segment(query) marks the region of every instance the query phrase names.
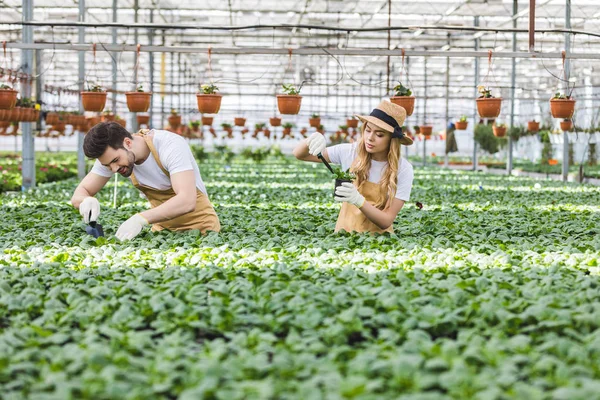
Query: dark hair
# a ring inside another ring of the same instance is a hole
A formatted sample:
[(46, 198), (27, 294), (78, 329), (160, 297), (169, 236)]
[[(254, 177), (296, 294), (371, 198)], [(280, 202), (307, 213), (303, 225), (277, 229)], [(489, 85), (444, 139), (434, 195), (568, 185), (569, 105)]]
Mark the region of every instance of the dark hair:
[(123, 127), (118, 122), (101, 122), (92, 127), (86, 135), (83, 144), (83, 150), (86, 157), (93, 159), (99, 158), (106, 150), (109, 146), (115, 149), (123, 149), (125, 148), (123, 144), (125, 138), (129, 138), (132, 139), (132, 135)]

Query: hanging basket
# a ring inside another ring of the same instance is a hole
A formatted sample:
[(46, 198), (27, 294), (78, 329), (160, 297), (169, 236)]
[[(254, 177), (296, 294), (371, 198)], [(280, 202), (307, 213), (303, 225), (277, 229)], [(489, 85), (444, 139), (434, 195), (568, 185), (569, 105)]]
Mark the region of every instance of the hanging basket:
[(10, 110), (6, 110), (0, 109), (0, 122), (8, 122), (8, 121)]
[(358, 126), (358, 119), (353, 119), (351, 118), (346, 120), (346, 124), (348, 128), (357, 128)]
[(493, 132), (494, 136), (501, 138), (506, 136), (506, 132), (507, 130), (506, 126), (498, 126), (494, 125), (493, 128)]
[(203, 94), (197, 93), (197, 104), (199, 112), (203, 114), (215, 114), (219, 112), (221, 104), (222, 96), (221, 94)]
[(149, 125), (150, 117), (149, 115), (137, 115), (136, 117), (138, 125), (144, 125), (148, 126)]
[(281, 122), (282, 122), (281, 118), (275, 117), (269, 119), (270, 123), (270, 124), (272, 127), (276, 127), (281, 126)]
[(283, 136), (285, 137), (289, 135), (291, 135), (291, 129), (293, 128), (283, 128)]
[(302, 96), (298, 95), (277, 95), (277, 102), (278, 108), (280, 113), (286, 115), (291, 115), (298, 114), (300, 110), (301, 106)]
[(58, 113), (52, 112), (51, 112), (47, 114), (45, 120), (48, 125), (53, 125), (59, 121), (59, 117)]
[(171, 114), (168, 118), (168, 122), (171, 127), (176, 128), (181, 124), (181, 117), (182, 116), (178, 115)]
[(550, 99), (550, 109), (551, 113), (554, 118), (569, 119), (573, 117), (574, 111), (576, 101), (573, 99)]
[(540, 128), (540, 123), (535, 121), (529, 121), (527, 126), (527, 130), (530, 132), (538, 132)]
[(107, 92), (85, 92), (85, 91), (81, 93), (82, 104), (85, 111), (98, 112), (102, 112), (105, 106), (107, 97)]
[(468, 126), (468, 121), (456, 121), (455, 124), (455, 128), (458, 130), (466, 130)]
[(150, 106), (151, 102), (152, 92), (126, 92), (125, 94), (128, 108), (130, 112), (147, 112)]
[(309, 118), (309, 124), (311, 127), (318, 128), (320, 125), (321, 120), (320, 117), (318, 118)]
[(571, 131), (573, 127), (573, 124), (571, 120), (565, 120), (560, 122), (560, 126), (562, 131), (567, 132)]
[(202, 125), (211, 126), (212, 126), (214, 118), (212, 117), (201, 116), (203, 117), (201, 119)]
[(400, 106), (404, 108), (406, 112), (406, 116), (410, 116), (414, 113), (415, 97), (413, 96), (394, 96), (390, 98), (391, 102)]
[(481, 118), (495, 118), (499, 116), (501, 109), (502, 102), (502, 98), (479, 98), (476, 100), (477, 104), (477, 109), (479, 114)]
[(427, 137), (431, 136), (433, 128), (432, 126), (427, 125), (423, 125), (422, 127), (421, 125), (419, 130), (422, 135), (423, 133), (423, 136)]
[(10, 109), (14, 108), (16, 104), (18, 91), (17, 90), (9, 89), (0, 89), (0, 109), (10, 110)]
[(234, 125), (237, 126), (241, 127), (245, 126), (246, 120), (245, 118), (237, 117), (235, 118), (234, 119)]
[(21, 112), (21, 108), (19, 107), (15, 107), (10, 110), (9, 122), (19, 122), (20, 120)]

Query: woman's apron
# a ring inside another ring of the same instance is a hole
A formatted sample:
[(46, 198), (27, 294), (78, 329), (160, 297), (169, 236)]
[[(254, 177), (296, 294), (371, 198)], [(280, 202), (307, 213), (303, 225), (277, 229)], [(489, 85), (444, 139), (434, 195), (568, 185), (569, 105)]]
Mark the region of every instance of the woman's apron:
[[(169, 220), (153, 224), (152, 231), (159, 231), (166, 229), (173, 231), (194, 230), (199, 230), (203, 233), (210, 230), (216, 232), (220, 232), (220, 223), (217, 215), (207, 196), (196, 187), (196, 207), (194, 211), (185, 214)], [(176, 195), (172, 188), (165, 190), (160, 190), (140, 184), (132, 171), (131, 180), (134, 186), (145, 194), (151, 204), (152, 208), (156, 208)], [(147, 134), (150, 130), (140, 130), (138, 134), (143, 137), (150, 150), (152, 155), (160, 169), (170, 178), (170, 175), (161, 162), (152, 140)]]
[[(348, 232), (356, 231), (357, 232), (372, 232), (376, 233), (393, 232), (393, 225), (384, 230), (380, 228), (366, 217), (359, 208), (351, 204), (344, 202), (342, 205), (336, 225), (335, 232), (337, 232), (343, 229)], [(378, 201), (381, 195), (380, 190), (380, 185), (368, 181), (363, 183), (359, 193), (365, 197), (365, 201), (373, 205)]]

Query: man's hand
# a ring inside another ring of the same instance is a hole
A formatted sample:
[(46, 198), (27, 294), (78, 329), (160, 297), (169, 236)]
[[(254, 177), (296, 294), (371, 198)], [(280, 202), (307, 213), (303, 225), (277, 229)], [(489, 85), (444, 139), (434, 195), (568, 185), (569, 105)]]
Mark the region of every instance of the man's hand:
[(140, 214), (136, 214), (131, 217), (120, 226), (115, 236), (121, 241), (126, 240), (130, 240), (137, 236), (142, 230), (144, 226), (149, 224), (147, 220)]
[(318, 132), (314, 132), (307, 140), (309, 150), (309, 154), (314, 156), (318, 156), (322, 151), (326, 149), (326, 140), (324, 136)]
[(334, 200), (340, 202), (347, 202), (354, 205), (359, 208), (361, 208), (365, 202), (365, 198), (359, 193), (357, 188), (351, 183), (347, 182), (343, 182), (341, 185), (336, 188)]
[(100, 204), (98, 200), (93, 197), (86, 197), (81, 203), (79, 207), (79, 211), (82, 216), (85, 223), (89, 223), (91, 221), (95, 221), (98, 219), (100, 212)]

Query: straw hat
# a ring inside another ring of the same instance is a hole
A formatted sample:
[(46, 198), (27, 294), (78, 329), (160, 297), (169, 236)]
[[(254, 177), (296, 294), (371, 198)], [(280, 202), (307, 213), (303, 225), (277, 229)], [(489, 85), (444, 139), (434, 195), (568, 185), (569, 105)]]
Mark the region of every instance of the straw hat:
[(406, 117), (406, 112), (404, 108), (398, 105), (385, 100), (383, 100), (368, 116), (356, 115), (356, 117), (364, 123), (370, 122), (379, 128), (392, 134), (392, 138), (400, 138), (400, 142), (402, 145), (409, 146), (413, 144), (413, 140), (401, 131)]

